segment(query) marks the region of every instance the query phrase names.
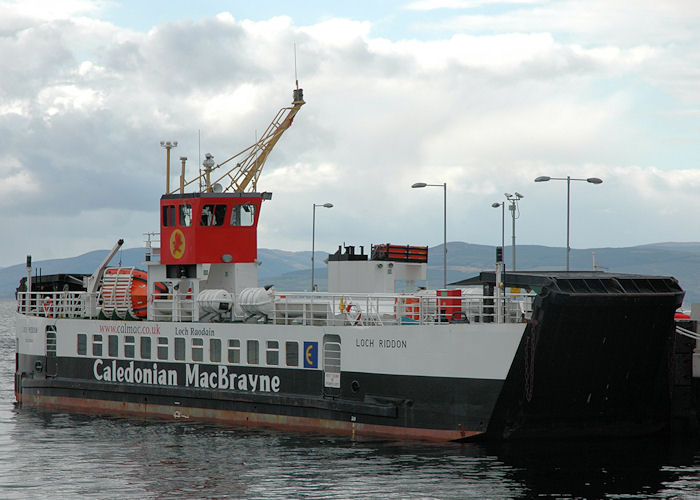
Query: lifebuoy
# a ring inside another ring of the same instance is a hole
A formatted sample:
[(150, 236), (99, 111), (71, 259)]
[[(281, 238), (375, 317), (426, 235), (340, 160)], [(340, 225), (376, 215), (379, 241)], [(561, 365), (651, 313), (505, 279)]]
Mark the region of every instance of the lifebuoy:
[(357, 306), (349, 302), (348, 303), (345, 310), (346, 316), (351, 325), (355, 326), (359, 324), (361, 319), (361, 309)]
[(451, 320), (449, 321), (456, 323), (469, 323), (469, 320), (465, 313), (461, 311), (455, 311), (451, 316)]
[(53, 317), (53, 303), (51, 299), (49, 298), (45, 298), (42, 303), (42, 307), (44, 312), (45, 317)]

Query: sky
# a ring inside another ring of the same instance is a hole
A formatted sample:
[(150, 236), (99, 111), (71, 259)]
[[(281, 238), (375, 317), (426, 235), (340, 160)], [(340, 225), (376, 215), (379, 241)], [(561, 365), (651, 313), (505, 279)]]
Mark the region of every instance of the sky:
[[(700, 241), (700, 107), (700, 7), (695, 0), (430, 0), (330, 2), (236, 1), (0, 0), (0, 228), (4, 235), (0, 251), (0, 267), (21, 263), (28, 253), (36, 260), (71, 256), (110, 247), (121, 237), (127, 248), (144, 246), (145, 233), (159, 231), (158, 206), (165, 187), (165, 153), (159, 141), (179, 141), (171, 163), (176, 171), (180, 156), (188, 156), (188, 179), (207, 151), (220, 161), (251, 145), (280, 109), (291, 104), (296, 74), (307, 101), (268, 159), (257, 188), (274, 193), (261, 212), (258, 247), (288, 250), (311, 250), (313, 203), (333, 203), (333, 209), (316, 209), (315, 248), (332, 252), (341, 244), (365, 245), (383, 243), (438, 246), (443, 240), (443, 183), (447, 184), (447, 240), (492, 245), (501, 244), (502, 212), (491, 203), (504, 201), (504, 193), (522, 193), (515, 224), (517, 244), (566, 246), (567, 182), (533, 182), (539, 176), (603, 179), (603, 184), (571, 181), (571, 247), (576, 248), (620, 247), (667, 241)], [(512, 219), (506, 210), (505, 240), (511, 244)], [(441, 185), (411, 190), (415, 182)]]

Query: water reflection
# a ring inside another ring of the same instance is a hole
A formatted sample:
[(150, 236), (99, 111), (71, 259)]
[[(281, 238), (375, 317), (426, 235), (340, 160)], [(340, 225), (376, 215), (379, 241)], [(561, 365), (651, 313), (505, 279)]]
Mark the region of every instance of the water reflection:
[(663, 438), (590, 442), (519, 442), (503, 444), (426, 444), (390, 441), (354, 441), (340, 437), (245, 430), (195, 423), (147, 421), (56, 413), (24, 408), (11, 411), (13, 417), (2, 436), (8, 445), (0, 449), (0, 485), (16, 490), (8, 496), (18, 498), (40, 492), (60, 492), (60, 496), (106, 497), (121, 496), (147, 498), (174, 497), (346, 498), (351, 497), (509, 498), (552, 497), (596, 498), (700, 496), (697, 443)]
[(310, 497), (339, 498), (384, 496), (388, 497), (499, 498), (520, 496), (524, 491), (511, 476), (512, 469), (478, 445), (426, 445), (411, 443), (366, 441), (359, 442), (337, 437), (289, 434), (256, 430), (240, 430), (197, 423), (158, 422), (59, 414), (27, 409), (19, 409), (11, 436), (15, 450), (22, 450), (22, 458), (13, 464), (14, 471), (0, 472), (0, 479), (5, 486), (38, 488), (50, 481), (52, 490), (60, 492), (62, 496), (102, 497), (124, 495), (124, 480), (130, 485), (128, 497), (258, 497), (271, 498)]
[(643, 498), (655, 496), (665, 498), (667, 485), (678, 479), (679, 474), (664, 464), (680, 463), (688, 465), (694, 469), (696, 479), (699, 471), (693, 464), (697, 443), (677, 441), (664, 437), (617, 440), (595, 441), (512, 443), (490, 447), (489, 451), (494, 453), (511, 468), (510, 477), (525, 488), (528, 496), (545, 496), (587, 498), (615, 497), (632, 495)]

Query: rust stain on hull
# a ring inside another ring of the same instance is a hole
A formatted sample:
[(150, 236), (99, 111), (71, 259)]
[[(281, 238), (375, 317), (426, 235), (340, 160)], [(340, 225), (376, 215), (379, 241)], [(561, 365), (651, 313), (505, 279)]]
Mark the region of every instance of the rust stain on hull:
[(132, 416), (146, 418), (158, 418), (166, 420), (193, 420), (220, 423), (244, 427), (258, 427), (281, 430), (322, 433), (357, 436), (434, 441), (455, 441), (480, 435), (482, 431), (467, 431), (461, 425), (456, 430), (446, 430), (379, 425), (337, 420), (246, 412), (188, 407), (177, 405), (162, 405), (40, 395), (16, 394), (17, 401), (22, 405), (51, 409), (61, 409), (87, 414), (107, 414)]

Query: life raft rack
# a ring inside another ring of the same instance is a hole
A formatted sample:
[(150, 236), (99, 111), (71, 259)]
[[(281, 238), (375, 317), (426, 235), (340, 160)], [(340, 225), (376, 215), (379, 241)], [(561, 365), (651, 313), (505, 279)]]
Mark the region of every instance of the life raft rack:
[(414, 262), (421, 263), (427, 263), (428, 259), (428, 246), (396, 245), (387, 243), (385, 244), (372, 245), (371, 254), (371, 259), (379, 261)]
[[(142, 319), (147, 317), (148, 297), (148, 276), (147, 272), (131, 267), (110, 267), (105, 270), (100, 291), (101, 305), (101, 315), (106, 318), (125, 319)], [(154, 286), (154, 293), (159, 294), (167, 293), (168, 289), (164, 283), (156, 282)]]

